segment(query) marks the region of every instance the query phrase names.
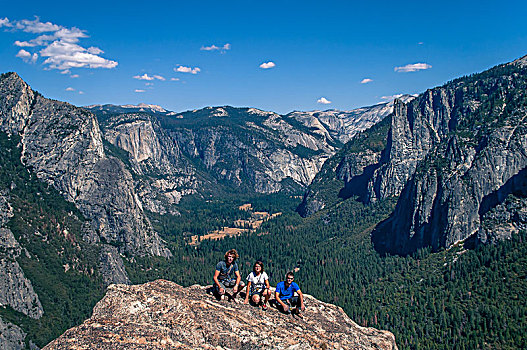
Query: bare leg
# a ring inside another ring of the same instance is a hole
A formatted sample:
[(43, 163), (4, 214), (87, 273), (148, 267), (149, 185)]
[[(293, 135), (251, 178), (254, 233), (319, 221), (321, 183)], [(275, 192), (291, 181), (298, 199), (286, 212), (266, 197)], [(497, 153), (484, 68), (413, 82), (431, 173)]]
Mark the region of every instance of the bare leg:
[(271, 295), (270, 291), (266, 289), (263, 294), (265, 299), (264, 300), (264, 305), (268, 305), (267, 304)]

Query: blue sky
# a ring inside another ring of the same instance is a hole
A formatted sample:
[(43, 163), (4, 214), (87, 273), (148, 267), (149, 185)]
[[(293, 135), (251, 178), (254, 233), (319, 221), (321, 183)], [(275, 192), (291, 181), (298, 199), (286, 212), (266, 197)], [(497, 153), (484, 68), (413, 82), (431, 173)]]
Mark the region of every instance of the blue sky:
[(513, 60), (527, 54), (527, 1), (409, 1), (403, 2), (325, 1), (229, 1), (169, 2), (93, 1), (87, 2), (36, 1), (10, 2), (2, 5), (0, 12), (0, 72), (15, 71), (34, 88), (45, 96), (78, 105), (103, 104), (156, 104), (175, 111), (222, 105), (244, 106), (284, 113), (294, 110), (337, 109), (347, 110), (380, 102), (392, 95), (404, 93), (418, 93), (460, 76), (484, 70), (492, 66)]

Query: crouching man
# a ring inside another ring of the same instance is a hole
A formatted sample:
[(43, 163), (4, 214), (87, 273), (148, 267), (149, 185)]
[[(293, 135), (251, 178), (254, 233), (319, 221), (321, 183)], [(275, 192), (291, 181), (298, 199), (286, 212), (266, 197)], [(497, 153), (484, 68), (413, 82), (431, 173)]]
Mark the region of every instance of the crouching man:
[[(287, 314), (292, 313), (302, 317), (300, 312), (305, 311), (304, 298), (302, 293), (298, 285), (294, 281), (294, 276), (293, 272), (288, 272), (284, 281), (278, 283), (275, 292), (275, 297), (278, 304), (278, 308), (283, 312)], [(295, 291), (299, 296), (294, 296)]]
[[(245, 285), (241, 280), (241, 275), (236, 260), (240, 257), (235, 249), (231, 249), (225, 253), (223, 261), (217, 263), (213, 279), (213, 293), (222, 300), (227, 296), (231, 301), (236, 302), (236, 297), (238, 293)], [(232, 288), (232, 294), (226, 293), (226, 288)]]

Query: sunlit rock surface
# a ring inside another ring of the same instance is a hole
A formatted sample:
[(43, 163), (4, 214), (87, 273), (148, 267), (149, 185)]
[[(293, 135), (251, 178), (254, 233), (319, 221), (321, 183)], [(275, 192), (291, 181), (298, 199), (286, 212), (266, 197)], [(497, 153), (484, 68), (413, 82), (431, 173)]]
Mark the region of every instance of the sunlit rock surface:
[(196, 285), (186, 288), (165, 280), (158, 280), (147, 284), (130, 286), (122, 285), (111, 285), (108, 289), (106, 296), (95, 306), (92, 317), (79, 326), (66, 331), (62, 336), (47, 345), (45, 349), (201, 349), (397, 349), (394, 337), (390, 332), (357, 326), (339, 307), (319, 301), (310, 296), (306, 296), (306, 311), (303, 318), (283, 314), (271, 307), (267, 312), (253, 306), (218, 300), (206, 293), (206, 288)]

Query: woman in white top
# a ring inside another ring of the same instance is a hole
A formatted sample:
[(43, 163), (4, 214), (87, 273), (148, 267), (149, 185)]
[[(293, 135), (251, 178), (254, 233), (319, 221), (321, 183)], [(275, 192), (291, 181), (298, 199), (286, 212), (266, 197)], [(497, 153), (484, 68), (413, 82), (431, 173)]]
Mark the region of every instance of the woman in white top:
[[(260, 261), (256, 261), (253, 267), (253, 271), (247, 276), (247, 285), (246, 296), (244, 302), (245, 304), (249, 303), (249, 296), (251, 299), (257, 306), (261, 304), (262, 310), (267, 311), (268, 307), (267, 304), (269, 299), (271, 295), (268, 275), (264, 271), (264, 264)], [(262, 298), (264, 298), (263, 304), (262, 302)]]

